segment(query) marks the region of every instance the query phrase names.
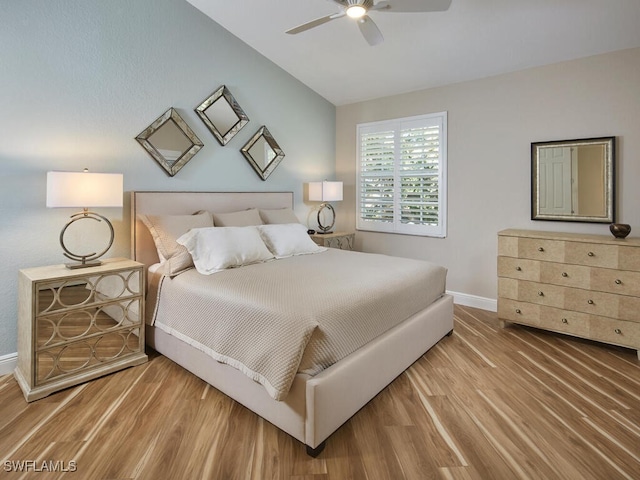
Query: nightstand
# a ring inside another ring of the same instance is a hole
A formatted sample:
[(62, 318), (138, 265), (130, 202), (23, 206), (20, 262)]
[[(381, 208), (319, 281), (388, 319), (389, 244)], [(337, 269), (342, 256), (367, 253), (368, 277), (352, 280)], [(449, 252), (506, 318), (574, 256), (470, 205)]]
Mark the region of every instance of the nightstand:
[(32, 268), (20, 270), (18, 286), (18, 352), (17, 367), (14, 374), (28, 402), (39, 399), (62, 389), (147, 361), (144, 338), (144, 265), (128, 259), (108, 259), (100, 266), (71, 270), (62, 265)]
[(332, 232), (334, 233), (322, 234), (315, 233), (310, 236), (315, 243), (321, 246), (349, 250), (353, 250), (354, 239), (355, 233), (339, 232)]

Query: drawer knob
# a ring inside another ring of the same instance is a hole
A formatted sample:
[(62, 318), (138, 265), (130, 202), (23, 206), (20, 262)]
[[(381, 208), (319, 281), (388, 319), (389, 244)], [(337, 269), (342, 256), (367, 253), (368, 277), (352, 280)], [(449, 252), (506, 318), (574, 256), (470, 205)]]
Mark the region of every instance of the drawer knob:
[(616, 279), (615, 282), (615, 284), (620, 285), (622, 284), (622, 281), (620, 279)]
[(518, 265), (515, 269), (517, 270), (515, 271), (522, 271), (522, 268), (519, 266)]
[(516, 310), (515, 308), (515, 312), (518, 314), (521, 314), (521, 310), (518, 308)]
[(587, 255), (590, 257), (592, 257), (596, 255), (592, 252), (588, 252)]
[(539, 291), (538, 294), (538, 296), (544, 296), (544, 293), (541, 291)]
[(594, 301), (590, 299), (587, 301), (588, 304), (593, 305), (594, 303)]
[(563, 272), (562, 275), (562, 277), (568, 277), (568, 274), (565, 272)]
[(540, 252), (544, 252), (544, 248), (542, 247), (538, 247), (538, 251)]
[(621, 335), (622, 333), (621, 329), (617, 328), (614, 331), (616, 334)]
[(569, 321), (565, 318), (561, 318), (563, 319), (561, 320), (563, 324), (567, 324), (568, 322)]

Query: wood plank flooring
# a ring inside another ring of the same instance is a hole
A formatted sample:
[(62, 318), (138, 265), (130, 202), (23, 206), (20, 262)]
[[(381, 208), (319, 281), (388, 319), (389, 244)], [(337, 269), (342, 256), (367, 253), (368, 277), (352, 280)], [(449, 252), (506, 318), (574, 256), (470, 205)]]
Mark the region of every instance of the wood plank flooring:
[(12, 375), (0, 377), (0, 478), (15, 479), (77, 478), (82, 479), (336, 479), (640, 479), (640, 364), (634, 351), (515, 326), (500, 330), (496, 314), (476, 309), (455, 306), (455, 334), (442, 340), (329, 438), (326, 449), (315, 459), (307, 457), (303, 445), (160, 355), (150, 352), (150, 362), (58, 393), (28, 405)]

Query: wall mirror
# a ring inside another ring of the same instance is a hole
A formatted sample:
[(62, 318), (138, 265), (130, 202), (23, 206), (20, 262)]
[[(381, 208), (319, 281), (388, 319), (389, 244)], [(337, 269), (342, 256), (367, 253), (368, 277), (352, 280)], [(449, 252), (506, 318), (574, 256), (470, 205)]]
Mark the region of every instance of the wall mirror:
[(170, 108), (135, 138), (142, 146), (170, 176), (174, 176), (203, 146), (202, 142), (174, 109)]
[(266, 180), (273, 171), (285, 156), (284, 152), (280, 148), (275, 140), (266, 127), (262, 126), (244, 146), (241, 151), (250, 164), (258, 174), (262, 180)]
[(249, 119), (228, 89), (223, 85), (199, 105), (195, 110), (207, 127), (214, 135), (219, 142), (223, 146), (231, 140), (249, 121)]
[(604, 223), (613, 223), (615, 219), (615, 177), (614, 173), (615, 155), (615, 137), (596, 138), (561, 141), (538, 142), (531, 144), (532, 178), (532, 220), (547, 220)]

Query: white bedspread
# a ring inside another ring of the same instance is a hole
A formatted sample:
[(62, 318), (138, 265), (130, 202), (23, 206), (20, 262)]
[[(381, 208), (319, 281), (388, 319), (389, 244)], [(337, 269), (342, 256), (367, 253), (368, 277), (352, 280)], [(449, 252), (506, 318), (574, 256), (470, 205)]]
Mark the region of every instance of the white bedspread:
[(286, 395), (297, 371), (313, 375), (326, 368), (427, 306), (445, 292), (446, 269), (424, 261), (332, 249), (322, 253), (292, 257), (233, 269), (207, 276), (199, 274), (193, 268), (173, 278), (150, 275), (147, 310), (149, 323), (203, 351), (219, 361), (234, 366), (262, 385), (275, 400), (282, 400)]

